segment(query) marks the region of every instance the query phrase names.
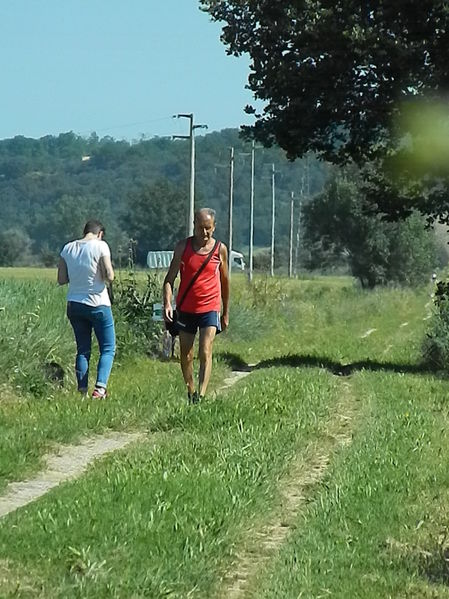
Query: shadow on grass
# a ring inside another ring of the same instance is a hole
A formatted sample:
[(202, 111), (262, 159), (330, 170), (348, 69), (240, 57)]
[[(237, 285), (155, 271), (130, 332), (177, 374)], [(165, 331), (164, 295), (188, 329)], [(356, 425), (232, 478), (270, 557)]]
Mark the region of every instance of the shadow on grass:
[(230, 352), (217, 352), (215, 355), (218, 360), (224, 362), (228, 366), (234, 371), (251, 372), (255, 367), (254, 365), (250, 365), (244, 361), (242, 357), (237, 354), (234, 354)]
[(393, 539), (388, 539), (384, 546), (388, 548), (388, 553), (390, 564), (397, 565), (400, 569), (404, 568), (409, 571), (412, 575), (417, 576), (433, 584), (438, 584), (449, 586), (449, 548), (443, 546), (439, 543), (429, 548), (425, 548), (407, 543), (401, 543)]
[(241, 371), (250, 371), (273, 367), (300, 367), (323, 368), (337, 376), (350, 376), (355, 372), (361, 370), (391, 372), (406, 374), (431, 374), (443, 376), (448, 376), (430, 365), (425, 363), (409, 364), (405, 363), (379, 362), (368, 359), (347, 364), (343, 364), (325, 357), (299, 354), (282, 356), (261, 361), (254, 365), (248, 365), (239, 355), (228, 352), (217, 355), (218, 359), (222, 360), (234, 370)]
[(449, 583), (449, 564), (448, 562), (449, 552), (447, 548), (442, 551), (437, 552), (421, 558), (418, 565), (420, 574), (434, 584), (442, 584), (448, 587)]

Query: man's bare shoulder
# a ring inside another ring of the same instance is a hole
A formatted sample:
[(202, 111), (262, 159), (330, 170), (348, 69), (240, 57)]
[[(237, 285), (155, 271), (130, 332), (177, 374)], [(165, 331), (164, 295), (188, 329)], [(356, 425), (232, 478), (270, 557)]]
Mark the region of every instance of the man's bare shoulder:
[(188, 239), (189, 238), (185, 238), (183, 239), (178, 241), (175, 246), (174, 250), (174, 254), (177, 255), (181, 255), (183, 252), (186, 246)]

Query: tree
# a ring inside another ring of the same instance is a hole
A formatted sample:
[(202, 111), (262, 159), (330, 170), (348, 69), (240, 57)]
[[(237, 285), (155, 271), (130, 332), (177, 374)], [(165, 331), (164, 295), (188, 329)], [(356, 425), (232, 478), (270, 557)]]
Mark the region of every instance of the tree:
[[(303, 156), (308, 150), (338, 165), (353, 161), (360, 166), (368, 165), (368, 170), (362, 173), (367, 186), (366, 193), (374, 209), (395, 218), (411, 214), (414, 208), (441, 220), (449, 220), (448, 171), (417, 173), (409, 165), (422, 142), (423, 130), (414, 135), (405, 116), (411, 102), (419, 98), (430, 108), (449, 85), (449, 64), (446, 57), (449, 40), (449, 13), (446, 0), (385, 0), (357, 2), (353, 0), (227, 0), (199, 0), (202, 6), (216, 21), (224, 21), (222, 39), (231, 55), (248, 53), (252, 60), (248, 86), (265, 105), (260, 114), (251, 106), (246, 110), (257, 114), (254, 127), (244, 127), (245, 132), (267, 145), (277, 142), (291, 159)], [(449, 116), (446, 111), (443, 118), (447, 126)]]
[(94, 218), (107, 223), (110, 212), (108, 203), (90, 196), (74, 196), (65, 194), (52, 202), (50, 210), (37, 212), (30, 227), (32, 234), (38, 238), (44, 239), (43, 244), (44, 254), (49, 249), (54, 251), (56, 256), (66, 241), (81, 238), (84, 225), (89, 219)]
[(393, 228), (393, 237), (390, 244), (390, 252), (388, 276), (389, 280), (402, 282), (408, 285), (417, 285), (429, 280), (429, 275), (437, 265), (437, 239), (433, 232), (425, 229), (422, 217), (415, 213), (401, 223), (394, 223)]
[(376, 285), (395, 282), (411, 285), (419, 284), (426, 280), (435, 266), (436, 254), (436, 246), (434, 232), (426, 229), (424, 219), (416, 213), (406, 219), (398, 222), (385, 222), (378, 214), (368, 215), (363, 209), (364, 199), (357, 180), (346, 177), (336, 176), (330, 181), (323, 192), (304, 208), (304, 241), (310, 248), (310, 266), (337, 266), (347, 261), (353, 275), (359, 279), (363, 287), (371, 288)]
[(144, 187), (139, 191), (128, 196), (126, 212), (123, 216), (124, 227), (137, 243), (136, 252), (136, 258), (139, 263), (145, 264), (148, 250), (169, 250), (173, 249), (177, 241), (186, 234), (187, 202), (186, 193), (166, 180), (160, 180), (155, 183)]
[(345, 161), (349, 158), (363, 162), (378, 155), (392, 133), (391, 120), (401, 110), (397, 101), (434, 92), (449, 83), (449, 68), (445, 57), (449, 32), (449, 13), (445, 0), (398, 0), (393, 3), (387, 0), (358, 2), (351, 0), (248, 0), (199, 0), (214, 20), (226, 21), (221, 39), (228, 45), (228, 52), (237, 55), (247, 52), (252, 60), (249, 86), (257, 98), (267, 102), (262, 115), (258, 117), (254, 132), (261, 141), (277, 141), (293, 159), (311, 149), (331, 160)]
[(28, 264), (32, 261), (31, 254), (31, 240), (28, 234), (20, 228), (12, 228), (0, 232), (0, 266), (10, 266)]

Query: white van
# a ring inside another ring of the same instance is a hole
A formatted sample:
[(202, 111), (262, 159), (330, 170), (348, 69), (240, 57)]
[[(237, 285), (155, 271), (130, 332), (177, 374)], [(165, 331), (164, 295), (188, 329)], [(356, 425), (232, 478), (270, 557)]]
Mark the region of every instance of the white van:
[(245, 269), (245, 265), (244, 258), (242, 253), (231, 250), (231, 269), (234, 269), (244, 271)]

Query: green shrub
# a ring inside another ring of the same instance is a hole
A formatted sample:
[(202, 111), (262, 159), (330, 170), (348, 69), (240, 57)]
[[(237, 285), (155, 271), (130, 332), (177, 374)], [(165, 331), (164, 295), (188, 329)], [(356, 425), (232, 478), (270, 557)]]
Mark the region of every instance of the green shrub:
[(161, 300), (161, 283), (157, 274), (148, 273), (145, 283), (139, 285), (134, 272), (130, 272), (119, 284), (114, 295), (114, 307), (116, 319), (117, 337), (117, 347), (119, 353), (133, 353), (154, 355), (159, 352), (159, 348), (163, 324), (152, 320), (153, 304)]
[(447, 370), (449, 363), (449, 282), (441, 281), (437, 283), (437, 287), (434, 298), (434, 310), (429, 329), (423, 342), (423, 353), (425, 361), (431, 366), (437, 369)]

